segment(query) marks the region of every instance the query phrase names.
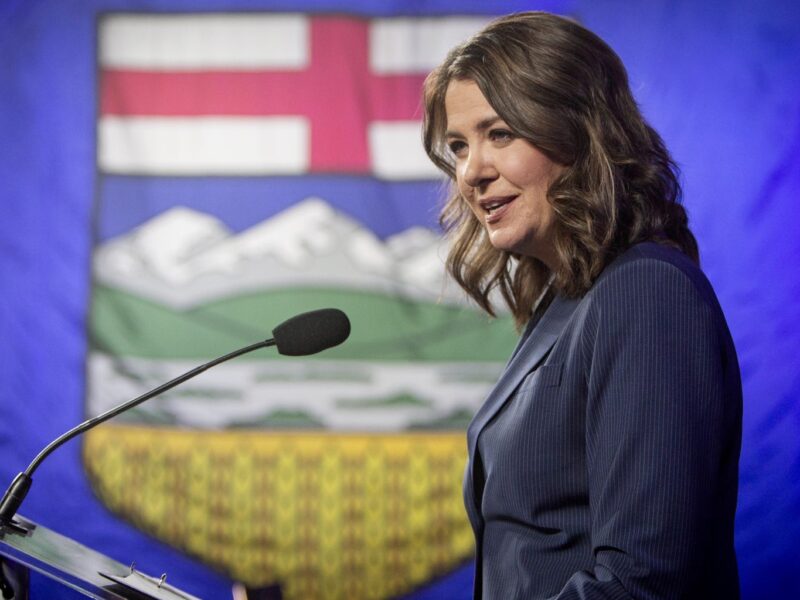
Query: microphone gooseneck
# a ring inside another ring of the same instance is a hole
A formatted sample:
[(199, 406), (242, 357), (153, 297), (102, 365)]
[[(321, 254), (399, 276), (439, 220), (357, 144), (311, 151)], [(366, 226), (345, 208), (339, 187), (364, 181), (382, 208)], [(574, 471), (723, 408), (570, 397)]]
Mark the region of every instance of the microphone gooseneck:
[(33, 473), (47, 456), (66, 442), (86, 431), (180, 384), (221, 363), (261, 348), (276, 346), (279, 353), (290, 356), (310, 355), (340, 344), (346, 340), (350, 332), (350, 321), (341, 310), (328, 308), (299, 314), (278, 325), (272, 332), (274, 337), (239, 349), (201, 365), (169, 381), (146, 393), (109, 410), (76, 426), (49, 444), (37, 455), (24, 472), (18, 474), (0, 501), (0, 533), (5, 527), (18, 532), (26, 532), (24, 528), (12, 520), (31, 486)]

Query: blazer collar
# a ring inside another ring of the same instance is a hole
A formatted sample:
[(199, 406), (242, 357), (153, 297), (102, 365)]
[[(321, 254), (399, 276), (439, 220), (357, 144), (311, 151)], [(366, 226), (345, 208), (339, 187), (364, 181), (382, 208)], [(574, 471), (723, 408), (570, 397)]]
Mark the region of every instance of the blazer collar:
[(581, 299), (567, 299), (557, 294), (541, 317), (535, 324), (529, 324), (522, 336), (509, 362), (500, 378), (481, 407), (474, 416), (468, 428), (469, 457), (473, 457), (479, 434), (525, 377), (544, 359), (558, 338)]

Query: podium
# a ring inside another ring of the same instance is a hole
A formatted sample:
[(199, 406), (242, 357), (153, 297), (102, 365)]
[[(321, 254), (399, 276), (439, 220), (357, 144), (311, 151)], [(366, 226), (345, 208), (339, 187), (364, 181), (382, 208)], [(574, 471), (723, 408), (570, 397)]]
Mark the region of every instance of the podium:
[(0, 562), (2, 566), (2, 598), (9, 588), (16, 592), (15, 598), (27, 598), (27, 585), (29, 570), (35, 571), (90, 598), (113, 599), (200, 600), (166, 583), (165, 577), (151, 577), (135, 569), (134, 565), (127, 566), (62, 535), (17, 515), (15, 519), (22, 528), (0, 525)]

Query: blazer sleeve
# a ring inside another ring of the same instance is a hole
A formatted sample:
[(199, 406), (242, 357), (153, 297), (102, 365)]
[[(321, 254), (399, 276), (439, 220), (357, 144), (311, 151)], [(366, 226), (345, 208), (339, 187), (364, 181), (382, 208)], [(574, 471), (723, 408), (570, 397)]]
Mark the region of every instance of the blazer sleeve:
[(624, 264), (594, 287), (582, 338), (582, 351), (587, 370), (586, 452), (594, 568), (574, 573), (554, 599), (654, 599), (681, 598), (696, 592), (713, 536), (713, 514), (721, 499), (720, 488), (724, 483), (720, 468), (735, 409), (727, 400), (731, 380), (725, 376), (727, 327), (709, 285), (697, 270), (706, 288), (671, 263), (647, 258)]

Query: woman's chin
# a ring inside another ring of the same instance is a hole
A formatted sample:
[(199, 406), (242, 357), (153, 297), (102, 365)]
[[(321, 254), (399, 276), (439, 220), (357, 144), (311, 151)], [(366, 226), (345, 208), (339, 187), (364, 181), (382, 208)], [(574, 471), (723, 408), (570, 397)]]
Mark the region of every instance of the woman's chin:
[(488, 237), (491, 244), (495, 249), (510, 252), (516, 252), (514, 240), (509, 239), (509, 236), (505, 235), (502, 231), (488, 231)]
[(503, 232), (489, 232), (489, 240), (491, 244), (495, 249), (519, 255), (529, 255), (529, 253), (525, 251), (525, 244), (520, 240), (507, 235), (504, 235)]

